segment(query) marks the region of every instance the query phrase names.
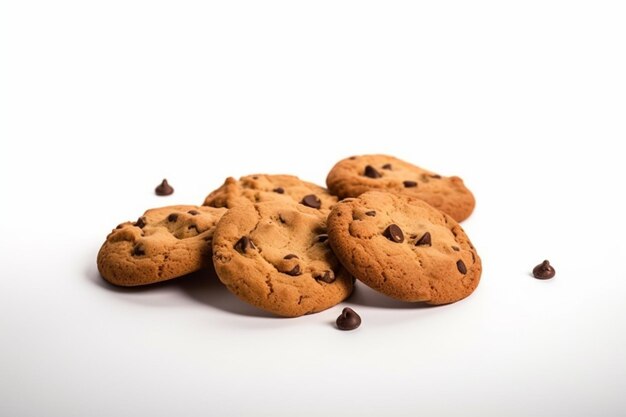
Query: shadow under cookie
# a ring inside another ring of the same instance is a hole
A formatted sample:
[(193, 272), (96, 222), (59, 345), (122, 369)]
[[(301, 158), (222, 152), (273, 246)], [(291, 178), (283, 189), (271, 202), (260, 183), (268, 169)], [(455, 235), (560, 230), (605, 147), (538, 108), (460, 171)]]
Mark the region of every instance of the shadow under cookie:
[(394, 299), (378, 292), (374, 290), (362, 283), (357, 282), (352, 295), (346, 300), (347, 303), (366, 307), (370, 307), (388, 309), (430, 309), (438, 307), (437, 305), (431, 305), (421, 302), (407, 302)]

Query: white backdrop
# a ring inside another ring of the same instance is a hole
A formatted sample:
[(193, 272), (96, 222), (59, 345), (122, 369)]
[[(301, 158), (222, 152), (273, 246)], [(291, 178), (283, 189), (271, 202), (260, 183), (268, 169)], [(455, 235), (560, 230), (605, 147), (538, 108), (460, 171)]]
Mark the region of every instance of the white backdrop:
[[(616, 416), (626, 414), (626, 312), (624, 156), (617, 146), (626, 139), (626, 7), (622, 1), (427, 2), (317, 1), (25, 1), (0, 1), (0, 416), (317, 416), (321, 415), (396, 416)], [(137, 218), (147, 208), (180, 203), (197, 204), (226, 177), (255, 173), (290, 173), (321, 184), (335, 161), (348, 155), (386, 152), (447, 175), (460, 174), (478, 198), (476, 212), (463, 224), (484, 261), (482, 283), (470, 298), (450, 306), (422, 308), (386, 299), (360, 285), (351, 299), (328, 311), (297, 319), (274, 319), (240, 302), (216, 282), (199, 276), (139, 290), (117, 290), (103, 284), (95, 266), (96, 253), (108, 232), (120, 222)], [(332, 324), (343, 306), (352, 306), (364, 319), (355, 332), (339, 332)], [(555, 279), (541, 282), (529, 276), (532, 268), (547, 257), (558, 271)], [(152, 189), (166, 176), (176, 189), (172, 197), (155, 197)]]

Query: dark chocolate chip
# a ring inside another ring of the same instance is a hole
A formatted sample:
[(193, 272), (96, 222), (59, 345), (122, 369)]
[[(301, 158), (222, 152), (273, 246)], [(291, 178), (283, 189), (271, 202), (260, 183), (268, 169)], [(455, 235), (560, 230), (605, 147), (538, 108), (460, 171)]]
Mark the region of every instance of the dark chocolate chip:
[(433, 174), (435, 175), (431, 175), (431, 178), (437, 179), (441, 179), (442, 177), (442, 176), (438, 174)]
[(555, 270), (550, 264), (548, 260), (544, 260), (541, 264), (537, 265), (533, 270), (533, 276), (538, 279), (549, 279), (555, 277)]
[(317, 241), (322, 243), (326, 241), (328, 238), (328, 234), (321, 234), (317, 236)]
[(400, 243), (404, 241), (404, 236), (402, 231), (400, 227), (395, 224), (392, 224), (386, 228), (383, 234), (386, 237), (390, 240), (397, 243)]
[(299, 259), (297, 255), (293, 254), (287, 254), (289, 255), (285, 255), (283, 259), (287, 259), (285, 260), (292, 259)]
[(379, 178), (383, 176), (375, 169), (375, 168), (370, 165), (365, 166), (364, 175), (370, 178)]
[(257, 180), (258, 180), (258, 176), (252, 176), (252, 179)]
[(141, 256), (145, 255), (145, 251), (144, 247), (140, 244), (136, 244), (133, 248), (132, 251), (132, 255), (135, 256)]
[(321, 281), (328, 283), (330, 283), (334, 282), (336, 278), (334, 272), (331, 270), (327, 270), (329, 271), (326, 271), (322, 274), (318, 274), (315, 278), (316, 280)]
[(315, 195), (313, 194), (309, 194), (311, 195), (307, 195), (302, 199), (301, 204), (315, 209), (319, 209), (321, 206), (321, 200)]
[(301, 272), (300, 265), (296, 265), (292, 268), (293, 269), (285, 273), (291, 276), (297, 276), (301, 274)]
[(282, 215), (282, 214), (279, 213), (279, 220), (282, 224), (286, 224), (286, 220), (285, 219)]
[(355, 311), (347, 307), (343, 309), (343, 310), (340, 316), (336, 319), (336, 324), (339, 330), (353, 330), (359, 327), (361, 323), (361, 319), (359, 315)]
[(460, 248), (456, 246), (451, 246), (451, 248), (455, 251), (460, 251)]
[(176, 222), (178, 218), (178, 214), (174, 213), (170, 214), (167, 218), (169, 222)]
[(463, 261), (462, 260), (458, 260), (456, 264), (458, 269), (460, 273), (465, 274), (467, 273), (467, 269)]
[(376, 216), (376, 211), (373, 210), (365, 212), (365, 215), (373, 217)]
[(246, 235), (241, 238), (235, 243), (234, 248), (239, 252), (243, 254), (244, 252), (245, 254), (249, 247), (249, 249), (255, 249), (255, 245), (253, 243)]
[(382, 166), (382, 169), (388, 170), (392, 170), (392, 165), (389, 163), (387, 163)]
[(174, 191), (174, 189), (169, 185), (167, 180), (163, 179), (162, 183), (155, 188), (155, 191), (156, 195), (160, 196), (164, 196), (171, 195)]
[(199, 211), (195, 210), (189, 210), (187, 213), (194, 216), (200, 214)]
[(145, 227), (146, 223), (145, 222), (145, 218), (143, 217), (139, 217), (137, 221), (135, 222), (134, 226), (141, 228)]
[(414, 181), (403, 181), (403, 183), (404, 187), (409, 188), (417, 187), (418, 183)]
[(124, 225), (124, 223), (118, 225), (117, 224), (116, 229), (121, 229)]
[(200, 233), (198, 228), (197, 225), (190, 225), (189, 227), (188, 225), (188, 230), (190, 230), (195, 229), (196, 231), (196, 233)]
[(358, 157), (354, 156), (349, 157), (350, 160), (354, 160)]
[(415, 245), (418, 246), (432, 246), (431, 234), (428, 232), (426, 232), (420, 239), (416, 241)]
[(278, 188), (273, 189), (273, 192), (275, 192), (279, 194), (284, 194), (285, 190), (281, 187), (276, 187)]

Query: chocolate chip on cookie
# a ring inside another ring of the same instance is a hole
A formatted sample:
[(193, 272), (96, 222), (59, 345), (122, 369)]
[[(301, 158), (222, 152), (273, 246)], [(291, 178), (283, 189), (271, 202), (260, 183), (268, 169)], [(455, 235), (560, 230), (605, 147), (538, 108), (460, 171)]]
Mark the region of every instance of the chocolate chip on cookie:
[(321, 206), (321, 201), (317, 196), (313, 194), (309, 194), (304, 197), (303, 198), (301, 202), (304, 205), (315, 209), (319, 209)]
[(431, 235), (429, 232), (426, 232), (416, 241), (415, 246), (432, 246)]
[(373, 166), (369, 165), (368, 164), (365, 168), (364, 173), (363, 175), (367, 177), (375, 179), (377, 178), (381, 178), (382, 176)]
[(400, 243), (404, 241), (404, 235), (401, 228), (395, 224), (391, 224), (391, 225), (387, 227), (383, 233), (388, 239), (394, 242)]

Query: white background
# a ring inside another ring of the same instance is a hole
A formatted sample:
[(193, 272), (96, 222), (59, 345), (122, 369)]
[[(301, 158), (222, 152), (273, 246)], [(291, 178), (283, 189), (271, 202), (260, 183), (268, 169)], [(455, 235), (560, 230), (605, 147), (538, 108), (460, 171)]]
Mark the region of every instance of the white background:
[[(626, 414), (626, 298), (624, 154), (617, 149), (626, 138), (626, 7), (622, 1), (427, 2), (315, 1), (59, 1), (1, 1), (0, 19), (0, 415), (5, 416), (410, 416), (616, 416)], [(476, 212), (463, 224), (483, 259), (483, 279), (472, 297), (447, 307), (423, 308), (388, 300), (359, 285), (352, 299), (322, 313), (296, 319), (271, 318), (234, 298), (217, 282), (197, 277), (139, 290), (117, 290), (103, 283), (95, 267), (96, 252), (110, 229), (152, 207), (182, 203), (197, 204), (226, 177), (255, 173), (291, 173), (320, 184), (336, 160), (350, 155), (376, 152), (392, 154), (443, 174), (460, 174), (477, 197)], [(341, 333), (332, 324), (343, 306), (353, 306), (364, 319), (361, 328)], [(547, 257), (558, 271), (552, 281), (533, 280), (529, 271)], [(155, 197), (152, 189), (166, 176), (177, 191), (170, 198)]]

